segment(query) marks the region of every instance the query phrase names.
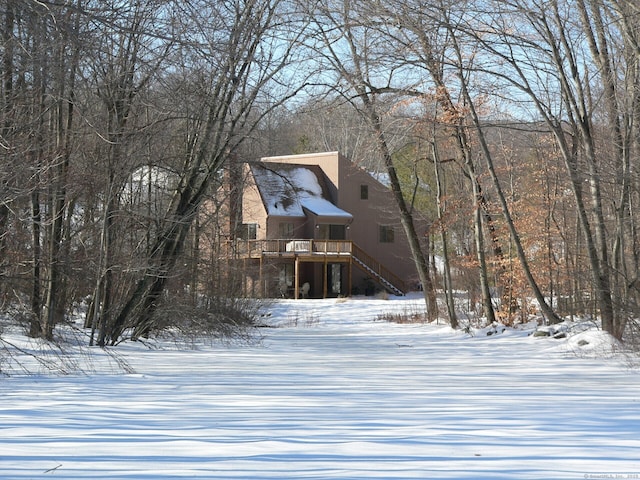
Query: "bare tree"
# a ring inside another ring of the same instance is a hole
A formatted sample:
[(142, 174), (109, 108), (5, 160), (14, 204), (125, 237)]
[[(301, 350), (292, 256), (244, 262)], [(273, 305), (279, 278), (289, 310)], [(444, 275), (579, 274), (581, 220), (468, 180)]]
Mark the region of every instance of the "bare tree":
[[(102, 107), (96, 121), (97, 134), (104, 143), (101, 159), (104, 185), (103, 190), (104, 203), (98, 265), (99, 271), (87, 323), (104, 334), (112, 316), (118, 230), (124, 227), (117, 222), (120, 205), (120, 197), (126, 179), (144, 160), (143, 156), (132, 154), (135, 150), (132, 145), (140, 145), (140, 130), (150, 129), (139, 98), (146, 91), (165, 60), (173, 44), (171, 28), (166, 28), (161, 38), (157, 33), (161, 26), (166, 24), (171, 11), (161, 2), (151, 0), (128, 5), (101, 5), (94, 13), (103, 27), (94, 35), (94, 51), (91, 65), (92, 83), (96, 86), (99, 103)], [(104, 342), (101, 336), (99, 342)]]
[(119, 312), (101, 334), (100, 344), (118, 342), (126, 328), (133, 328), (133, 339), (148, 334), (153, 327), (153, 313), (158, 304), (166, 284), (184, 248), (186, 237), (211, 184), (217, 177), (221, 168), (243, 141), (246, 135), (258, 125), (263, 114), (295, 93), (289, 88), (286, 68), (291, 60), (290, 52), (299, 33), (284, 18), (296, 18), (287, 3), (278, 1), (238, 0), (216, 4), (193, 0), (176, 5), (179, 15), (175, 18), (191, 22), (183, 32), (178, 42), (182, 49), (180, 58), (189, 68), (188, 75), (197, 70), (199, 107), (184, 117), (186, 123), (185, 152), (179, 171), (179, 180), (173, 196), (151, 246), (144, 270)]
[[(289, 99), (302, 84), (292, 49), (305, 28), (290, 3), (282, 1), (231, 0), (226, 2), (146, 0), (131, 2), (80, 0), (65, 2), (8, 0), (1, 6), (2, 78), (0, 104), (0, 269), (2, 294), (13, 291), (18, 302), (29, 296), (32, 313), (31, 334), (51, 338), (54, 326), (62, 321), (72, 301), (87, 295), (94, 286), (87, 324), (94, 327), (98, 344), (119, 342), (125, 329), (134, 328), (134, 337), (146, 334), (153, 325), (152, 315), (183, 251), (194, 219), (211, 186), (217, 183), (221, 168), (273, 109)], [(162, 210), (123, 209), (122, 194), (135, 172), (143, 166), (163, 168), (175, 178), (174, 189), (162, 199)], [(16, 278), (11, 287), (3, 280)], [(73, 265), (81, 257), (89, 261)]]
[(411, 253), (414, 260), (420, 281), (424, 289), (428, 318), (436, 318), (438, 311), (434, 288), (429, 269), (429, 264), (416, 231), (413, 218), (407, 202), (404, 197), (391, 150), (381, 108), (384, 104), (383, 97), (393, 91), (390, 87), (394, 80), (392, 67), (386, 66), (379, 49), (381, 38), (358, 9), (358, 2), (330, 2), (325, 6), (316, 5), (309, 13), (314, 17), (317, 35), (310, 46), (327, 64), (320, 69), (325, 73), (330, 72), (335, 76), (334, 91), (352, 104), (368, 123), (374, 135), (376, 148), (384, 164), (394, 198), (400, 213), (400, 220), (408, 241)]
[[(2, 121), (0, 133), (0, 148), (2, 148), (3, 158), (2, 164), (4, 168), (0, 166), (0, 278), (7, 277), (7, 263), (6, 246), (7, 228), (9, 216), (9, 204), (10, 200), (9, 191), (10, 182), (9, 177), (9, 153), (11, 146), (12, 117), (14, 101), (13, 95), (14, 63), (14, 50), (15, 6), (13, 1), (8, 1), (2, 14), (2, 60)], [(0, 300), (4, 295), (4, 288), (0, 286)]]
[[(76, 1), (65, 5), (50, 5), (38, 2), (11, 2), (6, 3), (3, 12), (3, 131), (3, 163), (11, 174), (1, 179), (2, 185), (12, 190), (14, 195), (4, 197), (0, 211), (0, 244), (4, 243), (8, 219), (11, 214), (12, 230), (16, 232), (31, 227), (31, 238), (28, 263), (32, 266), (30, 274), (31, 335), (51, 338), (54, 325), (63, 318), (67, 300), (65, 265), (68, 243), (70, 214), (68, 188), (68, 173), (73, 151), (72, 131), (74, 120), (74, 95), (81, 48), (78, 37), (80, 17), (75, 12)], [(21, 263), (20, 254), (25, 251), (18, 247), (13, 253), (17, 266)], [(24, 280), (28, 275), (23, 271), (15, 273)], [(31, 224), (27, 225), (24, 219), (29, 217), (30, 212)], [(9, 198), (16, 202), (10, 207)], [(25, 292), (22, 287), (15, 291)]]
[[(448, 9), (453, 7), (447, 1), (424, 8), (419, 3), (409, 2), (401, 2), (394, 5), (376, 1), (370, 13), (373, 18), (380, 17), (385, 23), (385, 32), (392, 44), (397, 46), (394, 55), (403, 65), (416, 70), (420, 76), (425, 74), (430, 81), (429, 88), (425, 91), (410, 85), (405, 90), (407, 94), (420, 98), (432, 98), (435, 103), (436, 112), (433, 121), (452, 137), (457, 162), (462, 166), (462, 170), (471, 185), (475, 247), (484, 317), (492, 324), (496, 319), (491, 294), (485, 248), (484, 224), (491, 228), (493, 222), (486, 207), (487, 201), (483, 192), (472, 147), (471, 135), (467, 123), (467, 107), (465, 98), (457, 99), (453, 92), (458, 85), (454, 80), (457, 74), (451, 67), (452, 62), (448, 55), (455, 54), (451, 36), (452, 31)], [(434, 163), (439, 161), (438, 145), (432, 142), (432, 154)], [(453, 302), (450, 297), (448, 303)]]
[[(524, 93), (556, 139), (558, 149), (563, 158), (573, 192), (590, 266), (594, 289), (604, 330), (619, 338), (622, 334), (623, 322), (615, 306), (612, 280), (616, 274), (611, 258), (612, 243), (607, 234), (607, 184), (625, 172), (624, 147), (614, 98), (621, 98), (615, 92), (612, 56), (607, 50), (613, 46), (607, 38), (615, 33), (611, 31), (605, 34), (602, 16), (608, 1), (580, 2), (572, 6), (560, 1), (542, 2), (532, 0), (515, 2), (492, 1), (492, 12), (485, 17), (474, 15), (464, 28), (469, 35), (478, 40), (484, 52), (499, 61), (500, 69), (483, 67), (484, 74), (491, 74), (508, 91), (513, 88), (514, 98)], [(601, 151), (596, 120), (600, 108), (594, 97), (596, 91), (604, 92), (605, 115), (608, 119), (608, 127), (614, 141), (611, 146), (617, 166), (610, 170)], [(622, 188), (615, 201), (624, 210), (628, 201), (628, 189), (622, 181)], [(615, 21), (607, 23), (613, 30), (617, 25)], [(593, 71), (590, 67), (595, 61), (598, 71)], [(520, 28), (505, 28), (516, 23)], [(485, 24), (480, 18), (492, 20)]]

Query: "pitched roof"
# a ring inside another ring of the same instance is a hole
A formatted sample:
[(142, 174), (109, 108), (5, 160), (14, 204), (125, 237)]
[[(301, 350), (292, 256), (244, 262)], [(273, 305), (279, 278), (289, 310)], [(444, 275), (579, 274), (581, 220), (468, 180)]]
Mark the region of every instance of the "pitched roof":
[(352, 218), (351, 214), (339, 208), (330, 201), (322, 172), (319, 166), (314, 166), (270, 162), (252, 164), (250, 168), (268, 214), (276, 216), (306, 217), (305, 210), (318, 216)]

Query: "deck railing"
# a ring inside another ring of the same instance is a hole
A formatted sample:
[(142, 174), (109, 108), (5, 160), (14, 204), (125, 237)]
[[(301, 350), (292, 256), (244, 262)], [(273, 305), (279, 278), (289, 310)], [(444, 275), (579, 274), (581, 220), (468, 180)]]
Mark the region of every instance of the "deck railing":
[(365, 270), (373, 274), (386, 286), (396, 293), (403, 294), (407, 291), (406, 283), (369, 254), (353, 243), (353, 253), (352, 251), (353, 258), (363, 266)]
[(281, 254), (333, 254), (337, 255), (344, 254), (348, 255), (352, 253), (353, 249), (353, 242), (344, 240), (323, 240), (301, 239), (272, 239), (268, 240), (237, 240), (233, 242), (226, 242), (223, 254), (231, 256), (244, 257), (249, 256), (255, 258), (266, 255)]
[(233, 258), (260, 258), (272, 256), (284, 257), (289, 256), (293, 257), (302, 255), (315, 256), (351, 256), (357, 265), (396, 293), (402, 294), (407, 291), (405, 282), (351, 241), (343, 240), (286, 239), (271, 239), (269, 240), (238, 240), (225, 244), (223, 255)]

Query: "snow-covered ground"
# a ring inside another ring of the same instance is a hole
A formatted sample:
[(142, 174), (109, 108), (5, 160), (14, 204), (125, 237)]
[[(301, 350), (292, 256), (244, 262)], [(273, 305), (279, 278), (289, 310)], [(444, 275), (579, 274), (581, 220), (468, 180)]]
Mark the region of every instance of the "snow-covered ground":
[(138, 345), (120, 345), (118, 352), (134, 371), (124, 374), (105, 353), (78, 353), (77, 363), (90, 363), (95, 373), (59, 375), (15, 375), (0, 379), (0, 479), (67, 478), (136, 479), (192, 478), (219, 479), (529, 479), (640, 478), (640, 372), (608, 353), (608, 341), (593, 330), (566, 339), (534, 338), (527, 331), (509, 330), (488, 337), (483, 330), (473, 336), (444, 326), (389, 323), (375, 320), (379, 313), (416, 310), (419, 299), (355, 299), (345, 301), (325, 300), (283, 301), (273, 305), (264, 321), (279, 328), (262, 328), (263, 341), (252, 345), (202, 346), (195, 350), (151, 349)]

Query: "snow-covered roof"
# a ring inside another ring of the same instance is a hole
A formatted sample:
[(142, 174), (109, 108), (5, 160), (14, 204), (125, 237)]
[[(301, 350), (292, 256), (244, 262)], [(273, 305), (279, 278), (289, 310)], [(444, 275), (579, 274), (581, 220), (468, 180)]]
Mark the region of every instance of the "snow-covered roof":
[(122, 201), (126, 204), (152, 204), (164, 208), (168, 203), (179, 181), (179, 175), (163, 166), (151, 166), (142, 166), (131, 172), (122, 192)]
[(328, 199), (327, 191), (321, 171), (318, 166), (313, 166), (290, 164), (283, 164), (270, 162), (266, 164), (252, 164), (251, 169), (257, 186), (268, 214), (278, 216), (306, 217), (305, 210), (317, 216), (324, 217), (337, 217), (347, 219), (353, 218), (351, 214), (339, 208)]

